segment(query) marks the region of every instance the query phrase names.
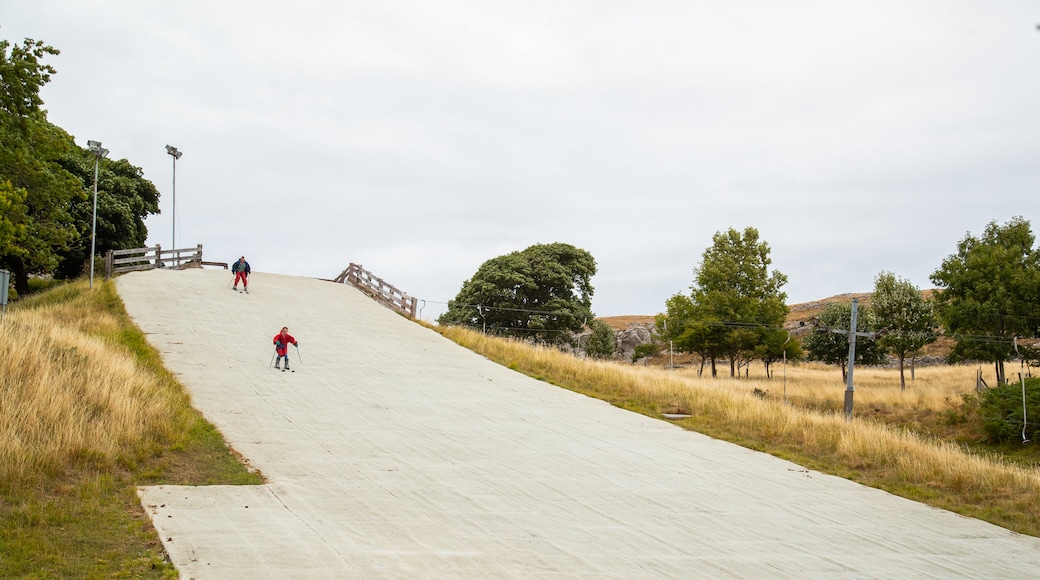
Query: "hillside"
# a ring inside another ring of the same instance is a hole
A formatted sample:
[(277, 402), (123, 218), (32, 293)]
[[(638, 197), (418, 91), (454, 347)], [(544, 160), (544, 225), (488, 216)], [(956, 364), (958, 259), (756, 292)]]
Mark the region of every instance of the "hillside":
[[(789, 305), (790, 310), (785, 322), (784, 327), (791, 330), (798, 329), (801, 323), (806, 322), (813, 317), (819, 315), (828, 305), (841, 302), (850, 303), (853, 298), (857, 298), (862, 305), (870, 305), (871, 293), (846, 293), (815, 301)], [(620, 331), (637, 326), (652, 327), (654, 323), (654, 315), (624, 315), (620, 316), (599, 317), (616, 331)], [(924, 346), (924, 355), (945, 356), (952, 346), (952, 341), (945, 337), (940, 337), (935, 343)], [(921, 291), (927, 299), (932, 296), (934, 290)]]
[[(837, 302), (850, 302), (853, 297), (858, 298), (861, 304), (870, 304), (871, 293), (850, 293), (837, 295), (816, 301), (789, 305), (790, 311), (785, 322), (785, 328), (797, 328), (799, 324), (819, 314), (830, 304)], [(623, 315), (619, 316), (600, 317), (599, 319), (607, 323), (616, 331), (624, 330), (636, 326), (652, 326), (654, 322), (654, 315)]]

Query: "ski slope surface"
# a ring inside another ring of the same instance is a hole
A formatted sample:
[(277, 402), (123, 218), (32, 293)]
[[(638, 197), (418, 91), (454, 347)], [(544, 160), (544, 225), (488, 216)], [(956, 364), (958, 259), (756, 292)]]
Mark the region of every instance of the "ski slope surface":
[[(809, 578), (1023, 578), (1040, 576), (1040, 541), (707, 437), (517, 374), (461, 347), (387, 309), (348, 286), (320, 280), (255, 272), (250, 278), (250, 295), (230, 291), (227, 270), (140, 271), (119, 277), (115, 283), (129, 313), (190, 392), (194, 405), (222, 431), (230, 446), (269, 479), (261, 486), (152, 486), (138, 491), (170, 558), (184, 578)], [(284, 325), (300, 342), (299, 351), (289, 348), (293, 372), (274, 371), (272, 339)]]

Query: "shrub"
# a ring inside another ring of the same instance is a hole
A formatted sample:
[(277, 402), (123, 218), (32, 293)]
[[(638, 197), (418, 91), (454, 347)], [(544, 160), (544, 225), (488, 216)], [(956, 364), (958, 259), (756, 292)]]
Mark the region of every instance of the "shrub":
[(655, 356), (660, 353), (663, 348), (663, 344), (651, 343), (636, 345), (632, 358), (633, 362), (641, 358)]
[(608, 359), (614, 356), (616, 345), (616, 333), (607, 323), (595, 318), (589, 325), (592, 331), (585, 348), (586, 354), (594, 358), (603, 359)]
[[(1023, 387), (1020, 381), (984, 390), (978, 397), (978, 411), (989, 443), (1002, 443), (1022, 440), (1023, 434)], [(1025, 379), (1026, 419), (1024, 438), (1035, 441), (1040, 421), (1040, 378)]]

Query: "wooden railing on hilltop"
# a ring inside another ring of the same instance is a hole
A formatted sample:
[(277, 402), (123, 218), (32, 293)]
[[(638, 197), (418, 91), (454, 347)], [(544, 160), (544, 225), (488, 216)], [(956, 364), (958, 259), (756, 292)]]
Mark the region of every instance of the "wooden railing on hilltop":
[(221, 266), (227, 270), (228, 264), (224, 262), (208, 262), (202, 260), (203, 245), (198, 243), (197, 247), (168, 250), (162, 250), (159, 244), (153, 247), (149, 247), (107, 251), (105, 258), (105, 275), (106, 279), (121, 273), (158, 268), (171, 268), (176, 269), (199, 268), (205, 265), (212, 266)]
[(395, 287), (369, 272), (358, 264), (350, 263), (349, 267), (342, 272), (334, 281), (340, 283), (345, 283), (357, 288), (378, 302), (411, 318), (415, 318), (417, 310), (417, 298), (409, 296)]

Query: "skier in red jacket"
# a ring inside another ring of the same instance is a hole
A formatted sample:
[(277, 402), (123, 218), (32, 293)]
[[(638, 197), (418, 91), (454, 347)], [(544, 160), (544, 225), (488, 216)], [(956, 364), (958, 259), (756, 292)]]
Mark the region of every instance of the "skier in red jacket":
[(292, 335), (288, 334), (288, 327), (283, 327), (279, 333), (275, 335), (272, 342), (275, 346), (277, 355), (275, 365), (275, 369), (282, 368), (278, 365), (283, 357), (285, 360), (284, 370), (289, 370), (289, 362), (287, 354), (287, 347), (290, 343), (298, 348), (298, 342)]

